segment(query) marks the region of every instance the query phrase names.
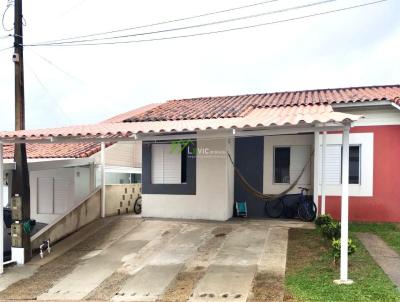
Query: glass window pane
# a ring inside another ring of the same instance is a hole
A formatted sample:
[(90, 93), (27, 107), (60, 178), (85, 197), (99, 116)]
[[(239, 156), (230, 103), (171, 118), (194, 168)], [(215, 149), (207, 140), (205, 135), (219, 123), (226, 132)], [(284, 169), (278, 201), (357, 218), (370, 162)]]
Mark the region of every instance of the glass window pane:
[(290, 183), (290, 147), (276, 147), (274, 150), (274, 182), (277, 183)]
[(349, 183), (352, 184), (359, 184), (360, 182), (360, 146), (350, 146), (349, 151)]

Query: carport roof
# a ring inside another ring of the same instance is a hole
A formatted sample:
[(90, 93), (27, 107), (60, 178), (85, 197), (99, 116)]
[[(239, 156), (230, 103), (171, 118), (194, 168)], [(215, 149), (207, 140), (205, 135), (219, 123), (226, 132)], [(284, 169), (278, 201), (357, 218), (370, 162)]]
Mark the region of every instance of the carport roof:
[(283, 126), (312, 125), (320, 123), (334, 123), (339, 124), (358, 120), (360, 116), (342, 113), (338, 112), (334, 112), (330, 105), (312, 105), (308, 106), (283, 107), (263, 108), (256, 108), (244, 117), (227, 118), (183, 120), (118, 123), (105, 123), (46, 129), (0, 132), (0, 139), (4, 142), (11, 142), (18, 139), (27, 139), (39, 141), (45, 139), (53, 139), (55, 143), (57, 138), (102, 138), (111, 136), (110, 141), (117, 140), (121, 137), (131, 136), (137, 134), (192, 132), (206, 130), (231, 129), (238, 129), (249, 130), (253, 128), (257, 128)]
[[(41, 159), (82, 158), (86, 158), (95, 154), (101, 150), (101, 145), (97, 142), (84, 142), (80, 143), (75, 143), (71, 144), (65, 143), (60, 143), (48, 145), (42, 144), (29, 144), (26, 146), (27, 156), (30, 159)], [(150, 104), (145, 106), (144, 106), (113, 117), (100, 123), (119, 123), (128, 118), (152, 109), (160, 104)], [(6, 144), (4, 147), (3, 159), (14, 159), (14, 144)], [(113, 145), (110, 142), (106, 147)]]

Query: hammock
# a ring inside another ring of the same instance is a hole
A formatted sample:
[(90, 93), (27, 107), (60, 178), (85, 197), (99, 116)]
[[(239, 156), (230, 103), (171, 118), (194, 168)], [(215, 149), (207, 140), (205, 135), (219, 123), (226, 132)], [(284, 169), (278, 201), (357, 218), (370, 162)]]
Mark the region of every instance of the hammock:
[(308, 165), (310, 164), (314, 151), (312, 151), (309, 158), (307, 162), (302, 169), (300, 173), (293, 183), (285, 190), (282, 192), (278, 194), (265, 194), (259, 191), (252, 186), (241, 173), (234, 163), (228, 151), (227, 153), (230, 161), (234, 168), (234, 172), (238, 177), (241, 184), (246, 191), (255, 197), (264, 201), (267, 202), (273, 201), (280, 198), (284, 196), (294, 188), (297, 184), (304, 173)]

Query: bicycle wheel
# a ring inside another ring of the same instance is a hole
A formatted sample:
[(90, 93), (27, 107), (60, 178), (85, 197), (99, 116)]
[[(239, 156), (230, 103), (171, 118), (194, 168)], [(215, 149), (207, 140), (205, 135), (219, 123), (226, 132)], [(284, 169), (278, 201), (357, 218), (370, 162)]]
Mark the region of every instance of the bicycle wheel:
[(299, 218), (304, 221), (309, 222), (314, 221), (314, 220), (316, 217), (316, 213), (317, 209), (315, 203), (311, 200), (305, 200), (299, 204), (298, 213)]
[(142, 210), (142, 201), (141, 197), (138, 197), (135, 202), (134, 207), (134, 213), (136, 214), (140, 214)]
[(284, 209), (284, 205), (281, 199), (275, 199), (277, 200), (267, 201), (265, 204), (265, 210), (269, 217), (276, 218), (282, 216)]

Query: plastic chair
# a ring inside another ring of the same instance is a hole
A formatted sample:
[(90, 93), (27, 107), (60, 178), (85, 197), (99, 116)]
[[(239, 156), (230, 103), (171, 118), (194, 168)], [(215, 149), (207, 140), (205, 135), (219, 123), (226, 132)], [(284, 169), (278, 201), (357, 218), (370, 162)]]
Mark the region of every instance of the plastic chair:
[(236, 203), (236, 212), (238, 217), (247, 217), (247, 205), (245, 201), (239, 201), (237, 202)]

